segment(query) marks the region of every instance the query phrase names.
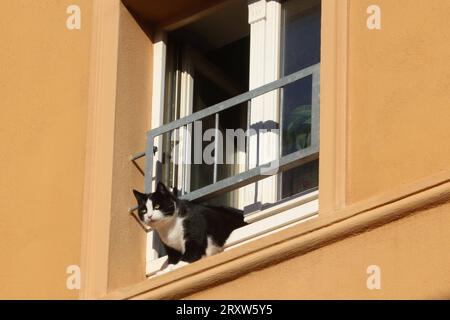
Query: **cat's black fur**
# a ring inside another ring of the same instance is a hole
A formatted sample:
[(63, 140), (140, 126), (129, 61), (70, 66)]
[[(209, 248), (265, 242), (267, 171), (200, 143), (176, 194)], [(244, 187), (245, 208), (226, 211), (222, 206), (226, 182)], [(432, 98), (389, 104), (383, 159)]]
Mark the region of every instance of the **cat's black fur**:
[[(243, 211), (225, 206), (218, 206), (204, 205), (190, 201), (179, 199), (177, 196), (177, 191), (171, 192), (162, 183), (158, 183), (155, 193), (149, 194), (143, 194), (133, 190), (138, 202), (138, 213), (142, 221), (150, 226), (159, 234), (168, 254), (169, 264), (175, 264), (180, 261), (184, 261), (189, 263), (200, 259), (207, 254), (208, 238), (213, 242), (215, 246), (222, 248), (232, 231), (248, 224), (244, 220)], [(181, 241), (184, 241), (184, 250), (170, 246), (169, 241), (164, 239), (162, 228), (166, 228), (169, 223), (175, 224), (176, 219), (181, 219), (183, 232), (176, 232), (172, 234), (182, 237)], [(162, 218), (153, 222), (149, 219), (150, 209), (155, 212), (154, 208), (158, 209), (158, 215)], [(148, 208), (148, 203), (151, 203), (152, 208)]]

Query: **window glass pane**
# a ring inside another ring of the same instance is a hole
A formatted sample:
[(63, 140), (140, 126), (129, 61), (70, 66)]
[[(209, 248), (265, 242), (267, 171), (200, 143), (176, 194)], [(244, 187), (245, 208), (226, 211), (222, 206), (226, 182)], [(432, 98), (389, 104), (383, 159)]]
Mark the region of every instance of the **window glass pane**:
[[(219, 87), (215, 83), (211, 81), (201, 73), (197, 71), (195, 73), (194, 90), (193, 113), (197, 112), (205, 108), (225, 100), (228, 98), (227, 94)], [(213, 183), (214, 165), (210, 165), (205, 163), (195, 164), (194, 159), (194, 153), (192, 153), (191, 172), (191, 191), (194, 191), (200, 188), (204, 187)], [(210, 130), (215, 128), (215, 116), (213, 115), (202, 120), (202, 137), (206, 130)], [(212, 141), (202, 141), (202, 152), (210, 144), (214, 142), (214, 137)], [(192, 151), (195, 147), (194, 144), (197, 141), (192, 141)]]
[[(282, 75), (285, 76), (320, 62), (320, 30), (321, 18), (320, 1), (310, 1), (290, 0), (283, 3), (283, 16), (284, 20), (283, 35)], [(285, 87), (282, 91), (281, 130), (282, 135), (281, 150), (283, 156), (310, 146), (311, 142), (311, 116), (312, 94), (312, 75)], [(284, 172), (281, 176), (281, 196), (284, 198), (318, 187), (318, 161), (313, 162)]]
[(284, 76), (320, 62), (320, 28), (321, 18), (320, 1), (289, 0), (283, 4), (284, 27), (283, 38), (283, 70)]
[(283, 94), (283, 115), (282, 136), (283, 140), (282, 153), (283, 156), (310, 146), (311, 140), (311, 119), (312, 85), (312, 76), (307, 77), (302, 79), (285, 87)]

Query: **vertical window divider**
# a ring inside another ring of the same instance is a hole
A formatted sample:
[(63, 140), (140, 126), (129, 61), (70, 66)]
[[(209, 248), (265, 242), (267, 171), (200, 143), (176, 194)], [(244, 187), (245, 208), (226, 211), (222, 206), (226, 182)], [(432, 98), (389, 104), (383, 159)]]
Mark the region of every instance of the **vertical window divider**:
[[(281, 2), (275, 1), (258, 0), (260, 1), (248, 1), (250, 32), (250, 81), (249, 86), (250, 90), (275, 80), (279, 79), (280, 73), (281, 22)], [(248, 142), (248, 170), (258, 165), (272, 161), (279, 157), (280, 149), (279, 134), (268, 130), (268, 122), (279, 123), (279, 89), (252, 100), (249, 110), (249, 129), (255, 127), (256, 135), (250, 136)], [(278, 176), (272, 176), (244, 188), (240, 191), (239, 202), (241, 209), (252, 204), (252, 208), (260, 208), (263, 203), (275, 203), (278, 199)], [(264, 146), (272, 146), (269, 148)]]

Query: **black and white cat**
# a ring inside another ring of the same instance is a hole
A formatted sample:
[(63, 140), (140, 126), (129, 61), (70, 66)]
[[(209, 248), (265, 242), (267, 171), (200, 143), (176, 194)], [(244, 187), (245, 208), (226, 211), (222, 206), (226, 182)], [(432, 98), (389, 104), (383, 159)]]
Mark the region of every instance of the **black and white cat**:
[(177, 198), (177, 191), (170, 192), (162, 182), (157, 184), (156, 192), (149, 194), (145, 194), (132, 190), (138, 202), (138, 214), (140, 219), (158, 233), (168, 254), (169, 270), (198, 260), (205, 256), (209, 256), (222, 251), (225, 243), (232, 231), (246, 225), (242, 211), (234, 208), (203, 205)]

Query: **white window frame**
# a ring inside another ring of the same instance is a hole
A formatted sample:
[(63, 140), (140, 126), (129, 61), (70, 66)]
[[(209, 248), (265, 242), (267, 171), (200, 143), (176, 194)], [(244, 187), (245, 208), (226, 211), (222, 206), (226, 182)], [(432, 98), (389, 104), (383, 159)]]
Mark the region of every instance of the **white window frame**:
[[(255, 202), (255, 190), (258, 190), (257, 201), (264, 203), (276, 203), (274, 206), (247, 214), (246, 219), (250, 224), (233, 232), (225, 244), (225, 250), (229, 250), (248, 242), (317, 217), (319, 209), (319, 191), (314, 191), (295, 198), (277, 203), (279, 196), (278, 181), (280, 177), (276, 175), (257, 182), (258, 188), (253, 184), (239, 189), (238, 206), (242, 208)], [(280, 78), (281, 64), (282, 3), (277, 1), (259, 0), (249, 2), (250, 46), (250, 77), (249, 90), (253, 89)], [(164, 31), (157, 31), (153, 54), (153, 87), (152, 110), (152, 129), (163, 125), (163, 112), (164, 108), (167, 43), (167, 38)], [(277, 90), (251, 100), (251, 105), (259, 112), (249, 112), (249, 123), (271, 120), (278, 122), (280, 115), (280, 106), (279, 91)], [(280, 154), (280, 137), (272, 132), (268, 132), (260, 137), (262, 144), (273, 146), (267, 150), (260, 150), (259, 163), (255, 161), (257, 149), (256, 141), (250, 138), (248, 151), (249, 155), (249, 168), (277, 159)], [(146, 267), (147, 276), (153, 276), (167, 265), (167, 256), (159, 257), (154, 247), (153, 237), (153, 231), (149, 231), (147, 238)], [(182, 76), (187, 77), (187, 87), (181, 90), (185, 99), (192, 97), (193, 78), (189, 73), (189, 66), (185, 66)], [(155, 139), (155, 145), (161, 150), (161, 139)], [(156, 160), (161, 160), (161, 155), (157, 153), (154, 162), (154, 173)], [(185, 116), (189, 110), (184, 110), (181, 116)], [(192, 104), (189, 109), (192, 113)]]
[[(260, 0), (258, 1), (249, 1), (248, 12), (248, 22), (250, 26), (250, 77), (249, 90), (251, 90), (278, 79), (280, 75), (281, 35), (282, 26), (281, 19), (281, 2)], [(280, 143), (279, 135), (272, 132), (262, 134), (252, 135), (249, 140), (249, 169), (275, 160), (279, 157)], [(275, 203), (278, 199), (278, 179), (275, 175), (241, 189), (243, 202), (239, 206), (243, 208), (256, 202), (265, 203)], [(249, 124), (272, 120), (279, 123), (279, 90), (275, 90), (252, 100), (249, 110)], [(261, 148), (261, 146), (272, 146), (269, 148)], [(259, 137), (259, 145), (257, 142)]]

